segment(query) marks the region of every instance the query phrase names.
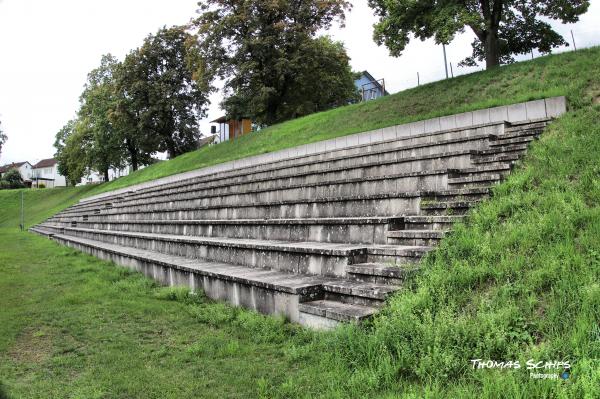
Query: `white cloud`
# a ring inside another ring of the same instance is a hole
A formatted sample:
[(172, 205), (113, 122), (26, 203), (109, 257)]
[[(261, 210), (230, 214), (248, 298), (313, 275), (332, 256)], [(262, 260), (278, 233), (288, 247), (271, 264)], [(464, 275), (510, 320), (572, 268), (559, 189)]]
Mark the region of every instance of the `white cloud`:
[[(184, 24), (195, 15), (196, 0), (85, 0), (0, 0), (0, 122), (9, 139), (1, 155), (0, 163), (27, 160), (33, 162), (39, 159), (52, 156), (54, 135), (76, 112), (79, 97), (88, 72), (99, 64), (101, 55), (109, 52), (121, 59), (133, 48), (138, 47), (146, 36), (164, 25)], [(372, 25), (376, 20), (365, 1), (354, 1), (355, 6), (348, 16), (345, 29), (335, 28), (329, 33), (335, 38), (344, 41), (355, 70), (368, 70), (376, 77), (385, 79), (388, 91), (394, 92), (416, 85), (416, 73), (420, 73), (422, 83), (444, 78), (442, 49), (431, 41), (413, 41), (401, 58), (391, 58), (384, 47), (377, 47), (372, 40)], [(600, 32), (596, 26), (600, 16), (600, 7), (595, 1), (589, 12), (573, 27), (579, 47), (592, 45)], [(448, 61), (455, 64), (470, 53), (471, 34), (465, 33), (447, 47)], [(212, 103), (207, 120), (202, 123), (202, 131), (208, 131), (208, 121), (219, 116), (220, 95), (211, 96)], [(558, 27), (561, 33), (570, 37), (569, 27)], [(465, 73), (464, 69), (455, 69), (455, 73)]]

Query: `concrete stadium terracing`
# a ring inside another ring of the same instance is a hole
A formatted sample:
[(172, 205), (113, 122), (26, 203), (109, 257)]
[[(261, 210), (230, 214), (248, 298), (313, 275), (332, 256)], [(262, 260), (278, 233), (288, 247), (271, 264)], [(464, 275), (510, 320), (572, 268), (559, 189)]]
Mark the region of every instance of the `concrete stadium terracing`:
[(388, 296), (402, 287), (403, 280), (419, 270), (419, 259), (433, 248), (476, 203), (490, 195), (490, 189), (507, 175), (516, 161), (525, 153), (529, 143), (540, 135), (550, 120), (566, 111), (566, 98), (557, 97), (395, 126), (262, 155), (164, 178), (85, 199), (30, 230), (63, 244), (142, 272), (163, 284), (203, 290), (209, 297), (270, 314), (281, 314), (293, 321), (315, 328), (332, 328), (340, 322), (359, 321), (374, 314)]

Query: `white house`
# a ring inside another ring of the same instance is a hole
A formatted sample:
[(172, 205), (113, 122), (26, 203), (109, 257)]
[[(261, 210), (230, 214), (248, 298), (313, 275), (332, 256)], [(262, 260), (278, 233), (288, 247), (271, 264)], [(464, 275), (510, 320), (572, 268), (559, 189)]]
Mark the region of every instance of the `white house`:
[(42, 183), (48, 188), (61, 187), (65, 187), (67, 184), (65, 176), (62, 176), (58, 171), (58, 161), (53, 158), (48, 159), (43, 159), (33, 166), (32, 183), (32, 187), (39, 187)]
[(0, 177), (5, 173), (12, 169), (17, 169), (20, 173), (23, 180), (25, 183), (31, 182), (33, 172), (32, 171), (33, 167), (29, 162), (25, 161), (23, 162), (19, 162), (5, 165), (0, 167)]

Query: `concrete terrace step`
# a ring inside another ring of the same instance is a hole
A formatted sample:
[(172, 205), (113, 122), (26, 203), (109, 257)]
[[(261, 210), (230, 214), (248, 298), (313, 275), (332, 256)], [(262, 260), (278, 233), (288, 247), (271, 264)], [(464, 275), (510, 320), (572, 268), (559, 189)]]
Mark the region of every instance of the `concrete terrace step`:
[(433, 202), (421, 203), (420, 207), (422, 214), (426, 216), (447, 215), (455, 215), (453, 214), (463, 215), (466, 213), (480, 201), (475, 200), (471, 201), (467, 200), (458, 200), (456, 201)]
[(325, 318), (343, 322), (359, 322), (370, 317), (377, 312), (377, 308), (368, 306), (349, 304), (339, 302), (331, 300), (317, 300), (315, 301), (300, 303), (299, 308), (300, 313), (304, 313)]
[[(289, 173), (282, 174), (282, 169), (275, 169), (270, 173), (261, 172), (263, 176), (251, 175), (244, 175), (235, 179), (207, 177), (199, 181), (167, 187), (158, 187), (149, 192), (133, 194), (117, 202), (123, 205), (148, 198), (152, 199), (188, 193), (194, 194), (191, 198), (195, 198), (204, 193), (218, 195), (224, 193), (218, 189), (226, 188), (229, 193), (247, 192), (266, 187), (271, 189), (278, 187), (277, 182), (284, 182), (290, 185), (304, 183), (314, 175), (319, 182), (334, 178), (350, 178), (355, 175), (359, 177), (375, 177), (385, 175), (398, 175), (402, 173), (416, 173), (423, 167), (424, 161), (429, 160), (431, 164), (426, 169), (444, 170), (449, 167), (458, 167), (470, 164), (470, 155), (473, 149), (481, 148), (489, 139), (490, 135), (483, 135), (474, 137), (450, 140), (438, 143), (424, 143), (395, 150), (391, 149), (385, 149), (378, 152), (374, 157), (364, 150), (351, 158), (357, 161), (350, 164), (349, 158), (340, 158), (340, 165), (327, 165), (325, 160), (320, 163), (309, 163), (305, 165), (311, 170), (303, 170), (303, 165), (295, 165), (289, 166)], [(73, 209), (94, 209), (103, 203), (95, 202), (91, 204), (81, 203)], [(419, 150), (438, 146), (445, 150), (429, 154)], [(449, 151), (449, 145), (459, 146), (456, 151)], [(465, 146), (465, 141), (477, 144), (473, 146)], [(371, 161), (364, 161), (368, 157), (372, 157)], [(402, 150), (404, 155), (397, 152)], [(383, 156), (386, 152), (390, 156)], [(110, 197), (105, 200), (110, 202)]]
[(42, 225), (46, 229), (55, 233), (119, 245), (164, 253), (169, 255), (184, 256), (191, 258), (198, 258), (221, 262), (232, 262), (249, 267), (268, 268), (291, 273), (342, 277), (346, 275), (345, 267), (349, 264), (360, 263), (373, 259), (402, 263), (416, 262), (423, 255), (419, 247), (405, 246), (391, 248), (386, 245), (348, 244), (313, 242), (297, 242), (270, 240), (242, 239), (219, 237), (197, 237), (174, 235), (122, 232), (66, 227), (58, 229)]
[(273, 240), (305, 241), (372, 244), (376, 243), (385, 244), (385, 232), (389, 229), (398, 228), (401, 218), (376, 217), (328, 218), (266, 219), (225, 219), (179, 220), (90, 221), (88, 216), (87, 221), (62, 221), (48, 222), (47, 226), (58, 227), (77, 227), (97, 230), (118, 231), (195, 236), (266, 239)]
[(482, 198), (489, 194), (489, 188), (452, 189), (435, 191), (401, 192), (394, 192), (365, 195), (354, 195), (342, 197), (316, 197), (308, 199), (293, 199), (282, 201), (260, 201), (232, 206), (224, 204), (211, 206), (191, 206), (158, 210), (135, 209), (124, 211), (117, 208), (103, 211), (99, 214), (91, 214), (84, 212), (59, 213), (48, 220), (53, 221), (78, 221), (87, 216), (88, 221), (131, 220), (156, 220), (199, 219), (203, 218), (212, 219), (267, 219), (290, 218), (318, 218), (345, 217), (349, 215), (367, 217), (384, 214), (392, 215), (407, 214), (414, 214), (418, 212), (418, 205), (421, 197), (433, 199), (442, 199), (460, 197), (469, 197)]
[[(396, 192), (408, 192), (442, 190), (447, 188), (448, 169), (441, 169), (383, 175), (333, 179), (317, 179), (311, 182), (287, 184), (282, 184), (275, 187), (261, 187), (244, 190), (239, 192), (226, 189), (222, 192), (206, 194), (198, 192), (189, 194), (182, 198), (175, 196), (156, 199), (137, 204), (113, 204), (112, 209), (156, 210), (167, 207), (173, 207), (177, 204), (205, 206), (217, 203), (222, 204), (234, 205), (264, 201), (303, 199), (330, 196), (348, 196), (358, 193), (365, 195), (372, 192), (384, 193), (389, 191)], [(82, 209), (75, 208), (60, 214), (81, 213)]]
[(434, 246), (445, 236), (448, 230), (400, 230), (396, 231), (389, 231), (387, 234), (387, 240), (388, 244), (409, 245), (413, 245)]
[(472, 162), (475, 164), (484, 164), (488, 163), (507, 162), (514, 163), (520, 159), (520, 154), (510, 153), (512, 154), (496, 154), (484, 156), (477, 156), (473, 158)]
[(420, 215), (416, 216), (404, 216), (403, 220), (404, 228), (408, 230), (449, 230), (454, 223), (461, 221), (467, 216), (463, 215), (435, 215), (427, 216)]
[[(488, 137), (492, 135), (502, 134), (505, 128), (505, 122), (494, 122), (460, 128), (453, 128), (429, 133), (413, 134), (408, 137), (402, 137), (366, 144), (360, 143), (358, 139), (355, 145), (339, 149), (332, 149), (324, 148), (324, 151), (313, 154), (301, 155), (280, 160), (262, 163), (252, 166), (242, 166), (234, 170), (224, 171), (184, 178), (182, 174), (178, 181), (153, 185), (149, 187), (134, 187), (118, 191), (113, 194), (103, 194), (99, 197), (82, 200), (82, 204), (89, 204), (100, 203), (112, 197), (123, 199), (156, 191), (174, 189), (200, 182), (221, 181), (225, 178), (236, 177), (242, 177), (247, 181), (249, 176), (257, 172), (276, 171), (289, 168), (294, 169), (307, 165), (344, 159), (353, 156), (362, 157), (366, 154), (380, 152), (392, 152), (398, 149), (405, 150), (434, 145), (447, 144), (458, 141), (470, 141), (476, 138)], [(351, 136), (335, 139), (337, 140), (351, 142)]]
[(381, 263), (364, 263), (360, 264), (347, 265), (346, 270), (352, 280), (364, 282), (369, 282), (391, 284), (399, 285), (406, 279), (413, 276), (418, 272), (419, 268), (415, 266), (411, 267), (403, 266), (390, 266), (389, 264)]
[[(110, 214), (127, 211), (133, 211), (137, 213), (145, 211), (161, 211), (169, 209), (200, 209), (216, 204), (223, 206), (249, 206), (263, 202), (287, 201), (289, 203), (298, 203), (304, 200), (327, 197), (350, 197), (358, 193), (366, 198), (371, 191), (384, 194), (387, 192), (407, 194), (425, 191), (442, 191), (448, 188), (448, 169), (423, 172), (415, 172), (392, 175), (323, 181), (311, 183), (290, 185), (282, 187), (251, 190), (241, 193), (212, 194), (208, 196), (193, 194), (184, 199), (172, 198), (161, 200), (148, 201), (142, 204), (124, 206), (114, 205), (106, 209), (100, 209), (96, 212), (86, 212), (76, 208), (60, 213), (61, 216), (74, 215), (85, 215)], [(466, 169), (472, 176), (485, 174), (487, 170), (509, 170), (509, 166), (502, 165), (497, 167), (482, 167), (483, 171), (479, 172), (475, 167)], [(454, 175), (459, 172), (455, 169), (450, 169)], [(259, 218), (262, 216), (254, 216), (250, 218)], [(240, 218), (249, 218), (244, 216)]]
[(32, 232), (47, 236), (61, 243), (105, 259), (110, 259), (127, 264), (166, 285), (184, 285), (195, 291), (201, 288), (210, 298), (227, 300), (238, 306), (243, 306), (269, 314), (282, 314), (297, 322), (301, 321), (300, 312), (313, 313), (318, 307), (330, 309), (320, 316), (340, 321), (360, 320), (376, 312), (377, 307), (345, 303), (332, 300), (312, 300), (328, 293), (342, 294), (346, 297), (359, 296), (377, 301), (383, 300), (389, 294), (400, 288), (395, 286), (364, 283), (350, 283), (345, 280), (292, 274), (262, 269), (254, 269), (237, 265), (169, 255), (110, 244), (53, 233), (40, 228), (31, 228)]
[(508, 145), (502, 145), (498, 146), (488, 149), (482, 150), (478, 150), (475, 155), (494, 155), (508, 153), (524, 153), (527, 149), (527, 144), (510, 144)]
[(490, 142), (489, 146), (493, 148), (494, 147), (510, 145), (515, 144), (527, 144), (535, 140), (537, 136), (521, 136), (513, 138), (500, 137)]

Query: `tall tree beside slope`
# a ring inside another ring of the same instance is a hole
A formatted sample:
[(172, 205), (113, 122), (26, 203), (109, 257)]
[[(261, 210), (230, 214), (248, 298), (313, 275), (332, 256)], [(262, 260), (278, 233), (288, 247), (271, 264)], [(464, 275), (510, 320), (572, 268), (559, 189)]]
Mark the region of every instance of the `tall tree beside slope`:
[(250, 117), (260, 125), (268, 125), (347, 103), (355, 94), (353, 83), (354, 77), (349, 66), (349, 59), (342, 45), (327, 38), (315, 38), (319, 31), (328, 29), (336, 19), (343, 23), (345, 10), (350, 9), (350, 3), (343, 0), (320, 1), (312, 0), (284, 0), (275, 2), (267, 0), (208, 0), (199, 4), (201, 15), (191, 24), (197, 28), (203, 57), (212, 61), (209, 65), (211, 73), (225, 80), (224, 90), (226, 98), (222, 105), (228, 115), (235, 118)]
[(375, 24), (374, 39), (378, 45), (385, 44), (392, 56), (400, 56), (409, 42), (411, 35), (422, 40), (433, 38), (438, 44), (451, 42), (456, 34), (464, 32), (466, 28), (470, 28), (476, 36), (473, 46), (473, 55), (462, 61), (462, 65), (475, 65), (477, 61), (485, 61), (487, 69), (503, 64), (513, 62), (515, 54), (526, 54), (534, 50), (547, 54), (554, 48), (568, 44), (561, 35), (554, 31), (547, 21), (552, 19), (567, 23), (577, 22), (580, 16), (589, 9), (590, 0), (448, 0), (442, 1), (420, 0), (369, 0), (369, 4), (379, 18), (379, 22)]
[(0, 122), (0, 156), (1, 154), (2, 148), (7, 140), (7, 138), (6, 134), (4, 134), (1, 128), (1, 120)]
[(80, 182), (88, 169), (89, 157), (87, 150), (89, 146), (85, 139), (85, 135), (80, 131), (76, 132), (77, 120), (71, 120), (57, 132), (54, 145), (56, 149), (55, 157), (58, 162), (58, 171), (61, 175), (66, 177), (68, 184), (74, 186)]
[(167, 151), (171, 158), (197, 148), (200, 135), (199, 122), (206, 114), (210, 90), (210, 77), (206, 72), (205, 62), (200, 55), (197, 37), (188, 33), (184, 27), (161, 28), (157, 33), (146, 38), (142, 47), (133, 51), (128, 55), (117, 73), (119, 97), (117, 116), (126, 127), (137, 130), (136, 137), (143, 152)]
[(80, 107), (77, 120), (77, 128), (87, 137), (86, 141), (91, 144), (87, 150), (89, 157), (89, 167), (103, 174), (105, 181), (109, 180), (109, 170), (113, 168), (120, 168), (124, 166), (125, 155), (123, 151), (121, 128), (111, 120), (110, 115), (115, 106), (116, 100), (115, 92), (113, 88), (114, 74), (119, 62), (111, 54), (102, 55), (101, 63), (99, 67), (92, 70), (88, 75), (88, 79), (80, 99)]
[(147, 135), (141, 122), (140, 115), (145, 108), (146, 98), (141, 90), (143, 86), (135, 82), (145, 82), (145, 76), (138, 66), (139, 54), (139, 48), (125, 58), (124, 62), (120, 63), (116, 69), (114, 86), (115, 90), (116, 100), (110, 117), (112, 121), (120, 127), (124, 149), (127, 154), (129, 163), (134, 171), (138, 170), (139, 166), (151, 164), (152, 154), (156, 152), (158, 147), (158, 140), (149, 140), (147, 136), (151, 136), (151, 133)]

